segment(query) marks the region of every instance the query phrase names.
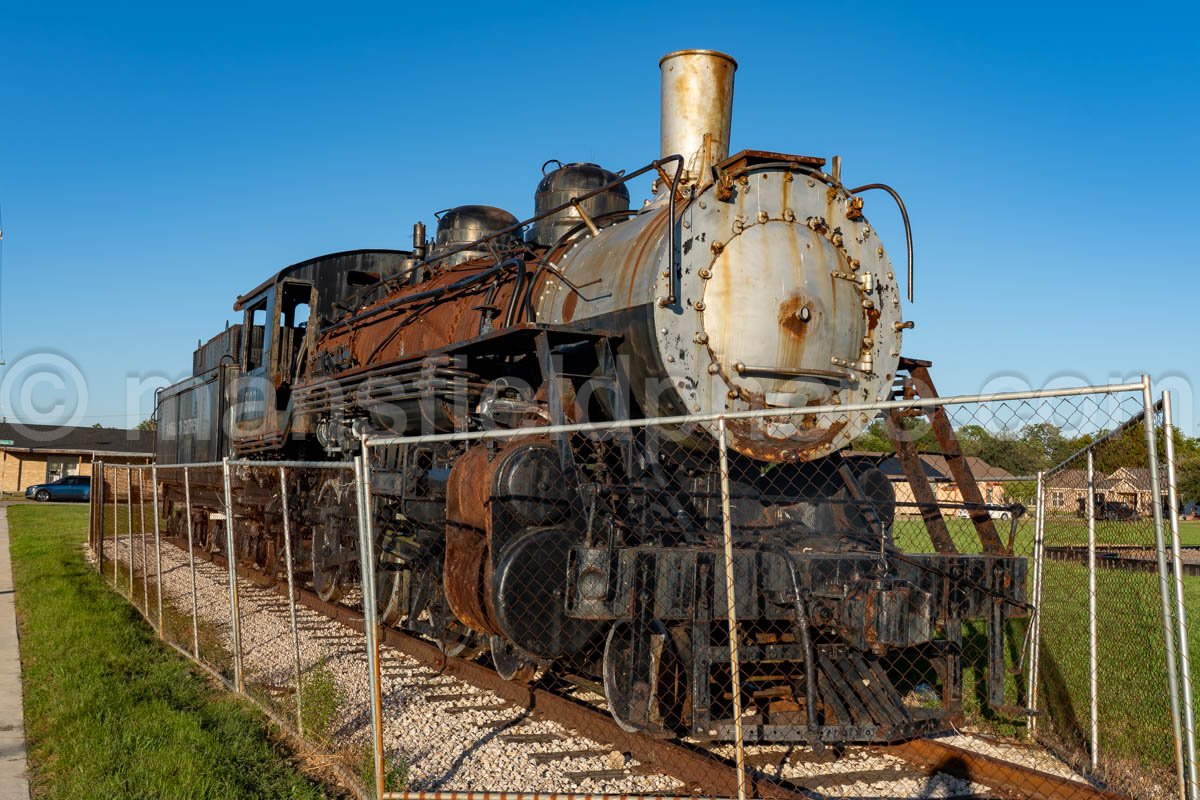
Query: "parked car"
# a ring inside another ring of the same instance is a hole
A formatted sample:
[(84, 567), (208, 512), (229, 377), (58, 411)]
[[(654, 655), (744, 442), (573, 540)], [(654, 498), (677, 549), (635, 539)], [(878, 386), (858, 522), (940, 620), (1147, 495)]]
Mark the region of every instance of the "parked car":
[[(1123, 501), (1110, 501), (1098, 500), (1095, 505), (1095, 520), (1100, 521), (1136, 521), (1141, 519), (1141, 514), (1133, 507)], [(1087, 519), (1087, 498), (1078, 498), (1076, 516)]]
[[(1019, 517), (1026, 513), (1026, 509), (1021, 504), (1015, 504), (1012, 506), (989, 506), (985, 509), (992, 519), (1008, 520), (1014, 517)], [(970, 510), (966, 508), (960, 508), (955, 511), (955, 517), (962, 519), (966, 519), (970, 518)]]
[(53, 500), (58, 501), (81, 501), (86, 502), (90, 500), (90, 487), (91, 479), (86, 476), (66, 476), (50, 483), (31, 485), (25, 491), (25, 497), (41, 502)]

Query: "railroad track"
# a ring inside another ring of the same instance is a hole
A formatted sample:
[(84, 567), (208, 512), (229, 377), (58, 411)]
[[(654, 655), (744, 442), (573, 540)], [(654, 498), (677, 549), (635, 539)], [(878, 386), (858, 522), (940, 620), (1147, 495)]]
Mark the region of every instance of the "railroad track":
[[(540, 748), (527, 756), (541, 766), (558, 766), (572, 783), (607, 780), (647, 773), (670, 776), (684, 785), (678, 794), (724, 797), (737, 797), (737, 770), (731, 759), (711, 748), (624, 731), (605, 710), (572, 696), (572, 690), (586, 692), (586, 685), (553, 688), (507, 681), (483, 664), (445, 655), (434, 644), (392, 628), (382, 628), (381, 643), (412, 659), (415, 665), (384, 657), (381, 662), (385, 675), (404, 670), (404, 687), (420, 694), (441, 713), (454, 716), (489, 710), (516, 710), (526, 721), (549, 721), (594, 743), (594, 747), (571, 744), (569, 736), (530, 730), (510, 722), (471, 722), (477, 727), (494, 727), (496, 738), (509, 745), (537, 744)], [(893, 745), (851, 749), (850, 753), (869, 753), (903, 761), (902, 767), (866, 763), (862, 768), (836, 768), (839, 758), (832, 753), (816, 754), (805, 748), (776, 749), (747, 746), (746, 796), (777, 800), (841, 795), (850, 786), (909, 779), (932, 782), (943, 776), (990, 788), (987, 794), (943, 794), (959, 800), (1027, 798), (1031, 800), (1129, 800), (1126, 796), (939, 741), (922, 739)], [(297, 586), (297, 603), (355, 632), (363, 633), (364, 621), (359, 608), (322, 601), (313, 591)], [(241, 563), (238, 575), (286, 599), (287, 586)], [(607, 769), (583, 769), (574, 764), (614, 753), (627, 753), (633, 766), (615, 765)], [(225, 569), (225, 556), (196, 547), (195, 556)], [(186, 553), (186, 540), (164, 538)], [(411, 797), (437, 798), (439, 792), (413, 793)], [(448, 678), (478, 691), (467, 691), (442, 679)], [(786, 769), (801, 776), (781, 777)]]

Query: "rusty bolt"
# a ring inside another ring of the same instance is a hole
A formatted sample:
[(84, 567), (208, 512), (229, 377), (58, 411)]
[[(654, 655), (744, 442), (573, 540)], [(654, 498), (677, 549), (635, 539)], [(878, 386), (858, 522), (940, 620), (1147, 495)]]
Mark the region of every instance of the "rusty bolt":
[(704, 201), (700, 201), (699, 203), (699, 207), (703, 210), (707, 207), (705, 202)]
[(760, 210), (757, 215), (758, 223), (766, 223), (769, 218), (768, 212), (764, 210)]
[(682, 227), (685, 229), (690, 229), (690, 221), (686, 220), (685, 219), (682, 223)]
[(877, 258), (878, 258), (882, 259), (884, 255), (884, 251), (882, 247), (878, 247), (876, 252)]
[(849, 264), (852, 270), (857, 270), (861, 267), (861, 261), (855, 258), (849, 258)]
[(786, 172), (783, 177), (784, 183), (789, 183), (793, 181), (795, 176), (790, 172)]
[(747, 175), (741, 175), (737, 180), (738, 184), (745, 186), (749, 184), (749, 180)]
[(672, 355), (667, 355), (666, 359), (668, 363), (672, 363), (675, 361), (675, 357)]
[(700, 311), (704, 311), (706, 307), (705, 301), (695, 301), (694, 306), (695, 310)]
[(874, 308), (874, 304), (873, 300), (869, 299), (865, 299), (861, 302), (864, 309), (870, 309)]
[(727, 393), (727, 397), (730, 399), (736, 399), (740, 397), (741, 391), (739, 387), (732, 387)]
[(848, 200), (846, 210), (846, 215), (848, 219), (855, 220), (862, 218), (863, 214), (863, 199), (860, 197), (853, 197)]
[(903, 322), (897, 322), (893, 323), (894, 330), (898, 332), (907, 329), (911, 329), (915, 327), (915, 322), (911, 321), (907, 321)]
[(714, 240), (711, 245), (710, 248), (713, 254), (716, 255), (720, 254), (723, 251), (725, 244), (719, 240)]
[(711, 278), (712, 274), (710, 270), (706, 268), (701, 268), (698, 272), (699, 277), (704, 280), (707, 280)]
[(694, 342), (698, 344), (704, 344), (708, 343), (709, 339), (708, 335), (703, 332), (698, 332), (694, 337)]
[(844, 238), (840, 229), (835, 229), (831, 237), (831, 243), (836, 247), (842, 248), (844, 242)]
[(815, 187), (816, 183), (815, 180), (810, 178), (807, 182), (808, 187)]
[(796, 215), (793, 209), (787, 208), (784, 212), (784, 219), (788, 222), (794, 222), (796, 218)]
[(863, 338), (862, 343), (863, 347), (870, 350), (874, 345), (874, 340), (869, 336)]
[(707, 369), (708, 373), (712, 375), (719, 373), (720, 369), (719, 365), (716, 363), (710, 363)]

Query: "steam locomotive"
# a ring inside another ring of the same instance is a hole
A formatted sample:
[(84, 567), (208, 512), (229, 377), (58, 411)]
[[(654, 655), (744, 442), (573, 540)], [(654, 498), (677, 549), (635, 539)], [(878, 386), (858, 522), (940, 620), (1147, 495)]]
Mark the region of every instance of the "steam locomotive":
[[(371, 448), (371, 513), (376, 537), (377, 602), (382, 621), (430, 637), (452, 656), (488, 658), (509, 679), (567, 673), (600, 679), (612, 715), (627, 729), (721, 741), (735, 737), (722, 524), (731, 529), (746, 739), (819, 743), (893, 741), (941, 728), (961, 709), (963, 623), (988, 619), (992, 674), (1002, 674), (1005, 620), (1024, 613), (1025, 562), (1006, 553), (905, 555), (892, 544), (895, 493), (876, 463), (844, 454), (873, 415), (799, 413), (806, 408), (889, 400), (901, 371), (902, 303), (894, 267), (855, 194), (819, 158), (753, 150), (728, 155), (735, 61), (723, 53), (688, 49), (663, 56), (661, 158), (625, 175), (587, 163), (546, 162), (530, 221), (489, 206), (465, 205), (440, 213), (433, 242), (417, 222), (411, 250), (362, 250), (322, 256), (284, 268), (235, 301), (244, 318), (195, 350), (192, 376), (160, 392), (156, 413), (160, 464), (197, 464), (221, 460), (338, 460), (359, 453), (362, 435), (434, 436)], [(292, 528), (302, 541), (295, 564), (323, 599), (340, 600), (359, 574), (356, 513), (337, 476), (291, 472)], [(282, 569), (278, 489), (261, 471), (234, 468), (236, 556), (272, 576)], [(159, 471), (175, 533), (190, 519), (200, 545), (217, 549), (222, 486), (196, 471), (186, 494), (177, 472)], [(587, 432), (571, 423), (675, 417), (674, 425), (628, 425)], [(628, 183), (643, 175), (653, 179), (653, 199), (631, 208)], [(502, 437), (435, 435), (525, 428), (529, 435)], [(771, 409), (797, 411), (788, 417), (741, 413)], [(722, 497), (722, 454), (730, 481)]]

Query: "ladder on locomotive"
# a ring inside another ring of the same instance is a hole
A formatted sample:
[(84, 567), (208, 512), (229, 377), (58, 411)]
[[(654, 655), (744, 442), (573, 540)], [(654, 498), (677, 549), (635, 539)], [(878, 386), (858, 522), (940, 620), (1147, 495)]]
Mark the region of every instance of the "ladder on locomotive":
[[(903, 471), (935, 549), (940, 553), (958, 553), (959, 548), (950, 532), (915, 445), (911, 438), (904, 435), (904, 420), (920, 417), (927, 419), (942, 451), (934, 454), (944, 458), (978, 536), (983, 553), (996, 555), (1011, 554), (1012, 544), (1003, 543), (987, 508), (970, 464), (962, 451), (945, 408), (940, 406), (890, 410), (887, 429)], [(938, 395), (929, 373), (930, 361), (901, 357), (891, 399), (935, 399)]]

